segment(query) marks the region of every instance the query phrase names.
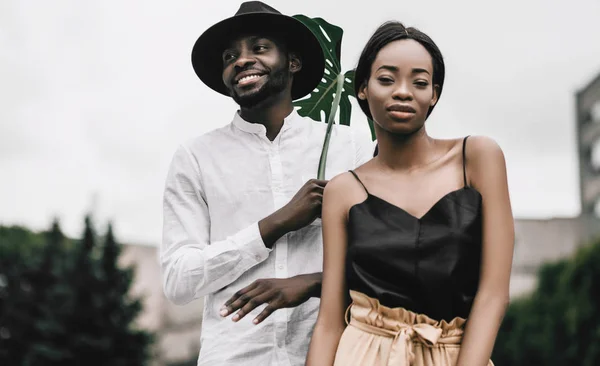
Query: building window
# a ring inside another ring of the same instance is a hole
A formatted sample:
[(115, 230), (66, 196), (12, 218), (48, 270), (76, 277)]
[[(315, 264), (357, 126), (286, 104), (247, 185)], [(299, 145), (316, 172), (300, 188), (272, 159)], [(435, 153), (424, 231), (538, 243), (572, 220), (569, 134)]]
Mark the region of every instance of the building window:
[(599, 100), (595, 102), (590, 109), (590, 114), (589, 112), (591, 122), (600, 123), (600, 100)]
[(600, 172), (600, 139), (598, 139), (592, 144), (590, 152), (590, 163), (594, 172)]

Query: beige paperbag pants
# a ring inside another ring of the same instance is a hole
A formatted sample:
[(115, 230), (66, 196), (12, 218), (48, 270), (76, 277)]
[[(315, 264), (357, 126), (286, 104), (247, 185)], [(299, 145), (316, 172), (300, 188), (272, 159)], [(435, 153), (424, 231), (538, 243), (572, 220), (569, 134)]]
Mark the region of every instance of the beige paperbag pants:
[[(458, 317), (449, 322), (433, 320), (425, 315), (416, 313), (400, 308), (391, 308), (381, 305), (377, 299), (371, 298), (359, 292), (350, 291), (352, 302), (350, 308), (351, 318), (340, 340), (335, 359), (334, 366), (454, 366), (457, 361), (466, 320)], [(491, 360), (487, 366), (494, 366)]]

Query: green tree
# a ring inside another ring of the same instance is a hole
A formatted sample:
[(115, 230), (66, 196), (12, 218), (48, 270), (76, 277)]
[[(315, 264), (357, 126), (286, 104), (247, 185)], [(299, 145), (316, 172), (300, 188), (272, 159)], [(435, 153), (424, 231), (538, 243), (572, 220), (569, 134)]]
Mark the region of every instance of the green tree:
[(133, 278), (134, 268), (120, 268), (117, 263), (121, 249), (115, 240), (110, 225), (102, 246), (97, 246), (97, 238), (92, 227), (90, 218), (86, 218), (84, 237), (74, 256), (75, 261), (67, 271), (67, 277), (70, 281), (75, 297), (65, 324), (79, 336), (70, 338), (70, 347), (75, 364), (98, 365), (144, 365), (150, 356), (149, 346), (153, 338), (147, 333), (133, 327), (134, 321), (142, 308), (140, 300), (131, 298), (128, 294)]
[[(52, 297), (57, 281), (60, 254), (66, 244), (56, 220), (48, 233), (34, 233), (22, 227), (0, 227), (0, 364), (28, 365), (39, 364), (41, 359), (47, 356), (51, 358), (53, 354), (52, 348), (45, 348), (46, 340), (51, 339), (55, 342), (53, 331), (57, 320), (49, 302)], [(49, 323), (46, 319), (53, 319)]]
[(122, 363), (112, 363), (112, 365), (140, 365), (150, 358), (150, 350), (148, 346), (153, 339), (149, 333), (131, 327), (142, 308), (141, 299), (127, 296), (134, 278), (135, 271), (133, 267), (121, 268), (117, 265), (121, 251), (121, 247), (115, 240), (111, 225), (109, 225), (102, 250), (100, 275), (103, 277), (101, 282), (104, 287), (104, 304), (101, 315), (104, 320), (105, 332), (112, 335), (110, 347), (114, 353), (122, 355)]
[[(39, 262), (31, 255), (38, 252), (43, 246), (43, 236), (34, 234), (22, 227), (0, 227), (0, 364), (16, 364), (17, 355), (27, 353), (28, 345), (18, 340), (25, 338), (30, 339), (35, 338), (34, 329), (35, 318), (37, 311), (34, 301), (35, 290), (31, 285), (32, 271), (39, 266)], [(29, 246), (22, 248), (18, 245), (23, 242), (27, 242)]]
[(543, 265), (538, 274), (539, 284), (533, 293), (514, 302), (509, 308), (498, 336), (493, 358), (498, 365), (547, 365), (551, 366), (574, 365), (588, 366), (600, 365), (600, 239), (581, 248), (570, 258)]
[(121, 268), (118, 264), (121, 248), (115, 240), (111, 226), (103, 239), (95, 235), (90, 219), (86, 218), (84, 235), (81, 241), (72, 241), (63, 236), (56, 221), (49, 233), (35, 234), (24, 228), (14, 227), (8, 228), (0, 227), (0, 365), (145, 365), (150, 358), (151, 334), (135, 327), (135, 320), (142, 308), (140, 299), (131, 297), (129, 293), (134, 274), (134, 268)]

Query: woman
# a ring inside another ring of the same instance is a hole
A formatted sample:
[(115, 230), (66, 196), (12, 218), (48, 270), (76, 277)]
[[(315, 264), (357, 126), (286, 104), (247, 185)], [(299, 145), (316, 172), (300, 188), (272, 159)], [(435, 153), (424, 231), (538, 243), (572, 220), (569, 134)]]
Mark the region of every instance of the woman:
[[(320, 311), (308, 354), (307, 365), (394, 365), (477, 366), (492, 365), (490, 358), (497, 332), (508, 303), (514, 232), (503, 153), (494, 141), (485, 137), (477, 137), (442, 140), (429, 137), (423, 124), (441, 96), (445, 72), (443, 58), (437, 46), (426, 34), (391, 21), (381, 26), (365, 46), (356, 69), (355, 91), (364, 114), (373, 119), (378, 143), (378, 155), (354, 171), (337, 176), (329, 182), (324, 191), (322, 215), (324, 242), (324, 268)], [(349, 320), (345, 316), (348, 291), (352, 301)]]

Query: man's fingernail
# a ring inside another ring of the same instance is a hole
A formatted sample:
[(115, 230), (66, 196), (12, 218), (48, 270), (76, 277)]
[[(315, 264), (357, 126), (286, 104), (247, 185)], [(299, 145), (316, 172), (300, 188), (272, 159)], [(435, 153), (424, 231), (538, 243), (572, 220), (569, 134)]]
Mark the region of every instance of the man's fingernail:
[(258, 319), (254, 319), (253, 322), (254, 324), (258, 324), (259, 320), (258, 322)]
[(226, 316), (228, 315), (228, 311), (226, 309), (222, 309), (220, 312), (221, 317), (222, 316)]
[(239, 320), (239, 315), (237, 314), (235, 314), (232, 318), (233, 321), (235, 321)]

